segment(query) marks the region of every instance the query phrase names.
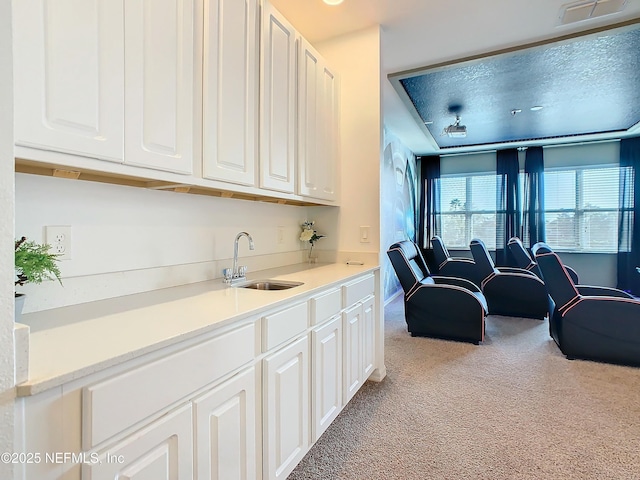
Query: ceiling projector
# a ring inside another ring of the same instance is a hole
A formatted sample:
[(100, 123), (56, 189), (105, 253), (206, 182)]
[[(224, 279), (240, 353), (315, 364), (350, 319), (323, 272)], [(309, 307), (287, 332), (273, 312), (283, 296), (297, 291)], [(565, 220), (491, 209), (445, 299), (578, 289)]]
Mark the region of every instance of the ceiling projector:
[(466, 137), (467, 133), (467, 127), (464, 125), (460, 125), (460, 117), (456, 115), (456, 119), (454, 123), (448, 126), (444, 129), (443, 133), (451, 137), (462, 138)]

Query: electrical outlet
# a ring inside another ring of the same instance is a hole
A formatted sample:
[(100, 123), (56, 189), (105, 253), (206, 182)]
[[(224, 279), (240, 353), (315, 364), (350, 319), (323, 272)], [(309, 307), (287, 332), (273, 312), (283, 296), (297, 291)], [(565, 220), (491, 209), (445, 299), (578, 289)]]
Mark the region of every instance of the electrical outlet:
[(280, 244), (284, 244), (284, 227), (282, 226), (278, 226), (277, 229), (277, 244), (282, 245)]
[(50, 247), (50, 251), (58, 256), (59, 260), (71, 260), (71, 226), (45, 226), (45, 241)]

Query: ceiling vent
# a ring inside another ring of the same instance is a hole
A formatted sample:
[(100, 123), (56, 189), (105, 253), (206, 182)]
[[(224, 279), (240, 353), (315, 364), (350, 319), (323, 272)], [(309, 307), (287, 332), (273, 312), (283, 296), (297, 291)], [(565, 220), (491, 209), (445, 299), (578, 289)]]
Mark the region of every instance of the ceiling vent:
[(446, 127), (443, 132), (443, 136), (445, 134), (451, 137), (464, 138), (467, 134), (467, 127), (464, 125), (460, 125), (461, 120), (460, 116), (456, 115), (456, 119), (454, 123)]
[(564, 25), (594, 18), (622, 11), (628, 0), (591, 0), (571, 3), (561, 7), (560, 16), (560, 24)]

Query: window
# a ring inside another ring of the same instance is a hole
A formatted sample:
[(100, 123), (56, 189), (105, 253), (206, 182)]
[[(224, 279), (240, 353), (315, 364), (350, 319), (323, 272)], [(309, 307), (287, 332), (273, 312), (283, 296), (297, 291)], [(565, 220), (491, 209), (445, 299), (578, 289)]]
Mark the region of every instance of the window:
[(619, 181), (620, 167), (612, 167), (579, 168), (545, 171), (544, 175), (545, 189), (545, 221), (547, 242), (552, 248), (562, 250), (594, 252), (617, 252), (619, 196)]
[(484, 175), (458, 176), (444, 176), (440, 178), (441, 204), (441, 234), (444, 242), (448, 249), (468, 249), (470, 242), (473, 238), (481, 238), (489, 248), (494, 250), (496, 237), (496, 186), (497, 176), (493, 174), (482, 174)]

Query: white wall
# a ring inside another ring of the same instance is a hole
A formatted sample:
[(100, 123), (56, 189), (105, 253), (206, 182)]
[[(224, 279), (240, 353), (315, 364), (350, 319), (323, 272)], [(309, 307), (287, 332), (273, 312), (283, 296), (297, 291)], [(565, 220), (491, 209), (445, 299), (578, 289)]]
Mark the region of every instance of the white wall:
[[(376, 26), (322, 43), (315, 46), (339, 75), (340, 85), (340, 156), (341, 210), (312, 207), (313, 215), (323, 224), (336, 226), (339, 236), (334, 247), (341, 252), (355, 252), (378, 253), (380, 249), (380, 168), (383, 134), (381, 105), (380, 38), (380, 28)], [(360, 243), (360, 226), (369, 226), (371, 242)]]
[[(27, 295), (25, 313), (221, 277), (222, 269), (231, 265), (234, 238), (239, 231), (247, 231), (254, 238), (255, 250), (249, 251), (247, 239), (240, 239), (240, 261), (252, 271), (301, 262), (303, 245), (299, 241), (300, 225), (307, 216), (307, 207), (302, 207), (205, 196), (23, 174), (16, 174), (16, 235), (44, 241), (46, 225), (70, 225), (72, 229), (72, 259), (60, 261), (64, 287), (54, 281), (20, 287)], [(278, 244), (278, 227), (283, 229), (283, 242)]]
[[(11, 4), (10, 0), (1, 0), (0, 5), (0, 76), (0, 224), (0, 266), (0, 309), (0, 452), (13, 452), (14, 424), (14, 371), (13, 302), (13, 281), (14, 277), (12, 269), (5, 267), (13, 264), (12, 250), (14, 235), (14, 200), (13, 109), (12, 86), (12, 49)], [(12, 465), (0, 462), (0, 478), (10, 480), (14, 475)]]

